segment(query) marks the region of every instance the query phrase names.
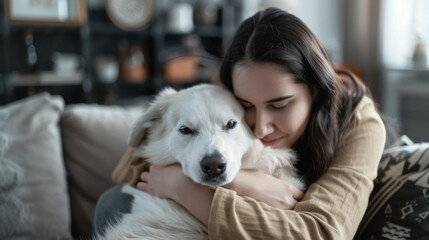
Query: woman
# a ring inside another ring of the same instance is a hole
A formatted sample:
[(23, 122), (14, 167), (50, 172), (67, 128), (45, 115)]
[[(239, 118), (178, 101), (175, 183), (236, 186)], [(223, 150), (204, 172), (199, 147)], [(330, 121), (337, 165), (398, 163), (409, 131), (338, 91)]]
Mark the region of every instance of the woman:
[(290, 147), (297, 153), (299, 162), (297, 167), (306, 180), (308, 188), (305, 194), (287, 183), (258, 170), (241, 170), (231, 184), (214, 190), (196, 184), (186, 177), (177, 165), (162, 167), (151, 166), (150, 171), (142, 173), (137, 188), (143, 191), (176, 201), (208, 227), (210, 239), (352, 239), (365, 211), (377, 172), (377, 168), (385, 143), (385, 129), (367, 89), (355, 76), (345, 71), (335, 70), (320, 42), (302, 21), (285, 11), (274, 8), (268, 8), (245, 20), (239, 27), (224, 57), (220, 72), (220, 79), (225, 86), (232, 91), (245, 110), (246, 120), (256, 136), (266, 145), (276, 148)]

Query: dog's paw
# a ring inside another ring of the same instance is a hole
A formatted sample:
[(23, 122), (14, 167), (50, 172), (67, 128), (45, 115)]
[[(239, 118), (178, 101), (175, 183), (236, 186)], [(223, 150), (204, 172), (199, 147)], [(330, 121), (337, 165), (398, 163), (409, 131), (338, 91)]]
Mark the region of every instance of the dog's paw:
[(266, 170), (269, 174), (273, 174), (276, 170), (283, 168), (293, 168), (293, 165), (296, 160), (296, 156), (294, 152), (290, 149), (276, 149), (268, 147), (267, 147), (263, 149), (261, 156), (259, 160), (256, 164), (258, 168)]

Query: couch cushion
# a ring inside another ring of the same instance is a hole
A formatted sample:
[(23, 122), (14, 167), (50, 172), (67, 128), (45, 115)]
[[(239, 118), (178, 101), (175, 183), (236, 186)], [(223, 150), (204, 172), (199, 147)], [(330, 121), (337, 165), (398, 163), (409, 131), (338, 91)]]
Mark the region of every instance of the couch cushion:
[(62, 155), (60, 132), (58, 126), (59, 119), (64, 107), (63, 99), (58, 96), (53, 96), (43, 93), (0, 107), (0, 239), (71, 239), (70, 230), (70, 215), (66, 181)]
[(418, 144), (407, 144), (386, 149), (382, 157), (379, 167), (378, 174), (370, 200), (368, 208), (362, 221), (355, 239), (429, 239), (429, 143), (420, 143)]
[(69, 190), (72, 214), (72, 229), (74, 237), (88, 237), (91, 232), (94, 211), (98, 197), (107, 189), (114, 185), (111, 180), (111, 174), (119, 161), (128, 148), (127, 143), (127, 139), (129, 131), (135, 119), (142, 114), (143, 107), (134, 107), (106, 106), (83, 104), (67, 105), (61, 119), (61, 129), (62, 133), (64, 158), (69, 178)]

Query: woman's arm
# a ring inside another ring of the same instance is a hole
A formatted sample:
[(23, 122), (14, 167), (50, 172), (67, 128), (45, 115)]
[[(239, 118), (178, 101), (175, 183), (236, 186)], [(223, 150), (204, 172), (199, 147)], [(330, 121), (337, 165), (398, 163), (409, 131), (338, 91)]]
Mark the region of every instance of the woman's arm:
[[(141, 190), (160, 197), (173, 200), (180, 204), (202, 223), (206, 226), (208, 225), (211, 206), (215, 192), (212, 188), (197, 184), (183, 174), (180, 165), (173, 165), (160, 167), (158, 166), (151, 166), (148, 172), (141, 173), (141, 182), (137, 183), (137, 188)], [(235, 191), (242, 196), (247, 196), (277, 208), (282, 209), (292, 209), (300, 198), (304, 195), (302, 192), (291, 184), (269, 175), (259, 170), (241, 170), (237, 175), (233, 182), (226, 186), (226, 187)]]
[(268, 174), (261, 170), (255, 170), (249, 169), (247, 170), (241, 170), (230, 184), (223, 186), (228, 189), (233, 190), (239, 195), (242, 196), (250, 197), (260, 202), (262, 202), (276, 208), (286, 210), (293, 209), (299, 200), (301, 200), (304, 194), (303, 192), (290, 183), (279, 179)]
[(377, 168), (385, 143), (385, 128), (379, 116), (375, 111), (373, 103), (368, 98), (364, 98), (357, 108), (351, 130), (347, 133), (330, 166), (323, 176), (309, 187), (303, 199), (295, 206), (294, 211), (281, 210), (256, 201), (252, 199), (238, 196), (235, 192), (224, 188), (218, 188), (213, 199), (209, 222), (208, 231), (210, 239), (328, 239), (352, 239), (365, 212), (373, 185), (373, 181), (377, 174)]

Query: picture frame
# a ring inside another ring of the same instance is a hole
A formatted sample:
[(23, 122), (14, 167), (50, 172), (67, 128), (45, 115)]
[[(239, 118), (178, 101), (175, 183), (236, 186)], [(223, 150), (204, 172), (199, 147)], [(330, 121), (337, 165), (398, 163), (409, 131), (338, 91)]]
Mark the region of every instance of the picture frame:
[(23, 25), (55, 26), (72, 27), (78, 27), (84, 24), (87, 20), (87, 11), (86, 0), (5, 0), (5, 15), (7, 20), (10, 24)]

